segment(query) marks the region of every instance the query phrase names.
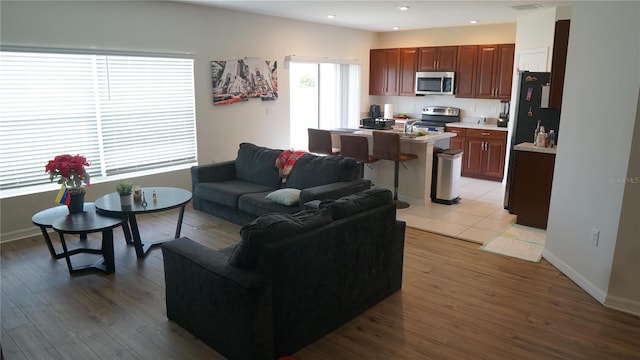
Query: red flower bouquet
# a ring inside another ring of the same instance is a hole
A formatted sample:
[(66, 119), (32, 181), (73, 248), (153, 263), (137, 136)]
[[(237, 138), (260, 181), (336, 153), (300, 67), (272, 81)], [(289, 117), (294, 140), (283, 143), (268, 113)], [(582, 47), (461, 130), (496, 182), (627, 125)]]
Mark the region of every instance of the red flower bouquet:
[(49, 161), (45, 168), (45, 170), (49, 175), (51, 182), (57, 177), (59, 177), (58, 184), (63, 184), (72, 193), (84, 193), (85, 191), (83, 184), (88, 184), (89, 178), (89, 174), (85, 171), (85, 166), (90, 166), (87, 160), (84, 156), (78, 155), (70, 155), (66, 154), (56, 156), (54, 159)]

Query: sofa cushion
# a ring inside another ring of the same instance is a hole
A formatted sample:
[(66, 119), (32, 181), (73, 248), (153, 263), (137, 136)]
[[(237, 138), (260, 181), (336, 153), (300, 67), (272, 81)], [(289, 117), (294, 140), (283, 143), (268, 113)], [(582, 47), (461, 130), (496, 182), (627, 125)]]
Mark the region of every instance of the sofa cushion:
[(286, 188), (292, 188), (303, 189), (338, 182), (354, 180), (357, 169), (357, 163), (354, 159), (337, 156), (317, 156), (309, 154), (298, 159), (290, 174), (287, 179)]
[(195, 188), (195, 195), (200, 198), (213, 202), (233, 207), (238, 207), (239, 197), (244, 194), (251, 193), (260, 193), (264, 194), (275, 190), (275, 188), (235, 179), (226, 181), (207, 183), (199, 183)]
[(273, 188), (281, 188), (281, 183), (275, 161), (282, 150), (270, 149), (265, 147), (261, 147), (250, 143), (241, 143), (238, 152), (235, 164), (236, 168), (236, 179), (242, 180), (253, 183)]
[(282, 188), (267, 194), (265, 198), (280, 204), (287, 205), (287, 206), (296, 205), (299, 203), (300, 195), (301, 190), (293, 188)]
[(298, 205), (287, 206), (270, 200), (265, 197), (269, 192), (262, 192), (258, 193), (250, 193), (241, 195), (238, 201), (237, 209), (241, 211), (257, 216), (274, 213), (295, 213), (301, 210), (300, 206)]
[(332, 221), (331, 216), (328, 210), (321, 209), (303, 211), (293, 214), (285, 214), (279, 213), (264, 215), (245, 225), (240, 230), (241, 240), (234, 250), (229, 259), (230, 264), (240, 267), (251, 267), (255, 265), (260, 255), (261, 250), (263, 246), (281, 238), (291, 235), (305, 232), (329, 223)]
[(340, 219), (365, 210), (389, 203), (393, 200), (393, 196), (390, 190), (383, 188), (374, 188), (340, 198), (336, 200), (329, 200), (320, 202), (319, 206), (320, 210), (325, 208), (329, 210), (333, 219), (335, 220)]

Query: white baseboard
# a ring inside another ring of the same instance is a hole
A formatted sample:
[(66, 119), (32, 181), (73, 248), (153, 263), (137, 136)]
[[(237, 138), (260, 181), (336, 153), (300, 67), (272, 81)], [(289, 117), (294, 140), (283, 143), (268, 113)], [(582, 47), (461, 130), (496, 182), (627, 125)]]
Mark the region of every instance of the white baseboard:
[(607, 294), (574, 270), (574, 269), (563, 261), (552, 254), (545, 248), (543, 251), (543, 258), (550, 263), (589, 294), (591, 296), (599, 302), (604, 305), (607, 295)]
[(28, 228), (1, 234), (0, 239), (0, 243), (4, 243), (21, 239), (34, 236), (41, 234), (41, 232), (38, 228), (34, 226), (33, 228)]
[(612, 309), (627, 313), (638, 316), (640, 316), (640, 302), (627, 299), (615, 296), (607, 295), (606, 300), (604, 306)]

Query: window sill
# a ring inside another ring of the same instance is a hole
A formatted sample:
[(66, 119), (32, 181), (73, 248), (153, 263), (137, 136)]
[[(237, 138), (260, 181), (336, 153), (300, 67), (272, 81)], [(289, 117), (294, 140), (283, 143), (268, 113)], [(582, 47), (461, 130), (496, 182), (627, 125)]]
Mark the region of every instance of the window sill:
[[(103, 176), (91, 178), (91, 185), (120, 181), (120, 180), (129, 179), (152, 175), (172, 172), (187, 169), (197, 164), (196, 162), (191, 164), (184, 164), (161, 168), (135, 172), (118, 175)], [(4, 199), (41, 193), (56, 191), (60, 189), (60, 185), (54, 182), (54, 183), (31, 186), (5, 190), (0, 193), (0, 199)], [(44, 178), (48, 175), (43, 174)]]

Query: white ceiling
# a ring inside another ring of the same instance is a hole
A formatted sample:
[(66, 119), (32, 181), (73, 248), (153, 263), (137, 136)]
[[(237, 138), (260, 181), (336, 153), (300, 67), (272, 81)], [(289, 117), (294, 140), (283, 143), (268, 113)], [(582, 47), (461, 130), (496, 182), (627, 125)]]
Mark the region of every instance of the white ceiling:
[[(488, 24), (516, 22), (517, 17), (554, 7), (570, 5), (571, 1), (522, 0), (512, 1), (459, 1), (455, 0), (443, 1), (422, 0), (384, 1), (370, 0), (342, 1), (304, 0), (274, 1), (269, 0), (253, 1), (231, 0), (175, 0), (175, 1), (191, 3), (259, 14), (365, 30), (379, 32), (394, 31), (393, 27), (397, 27), (401, 30), (406, 30), (471, 25), (470, 20), (477, 20), (479, 24)], [(531, 10), (516, 10), (511, 6), (535, 5), (539, 7)], [(408, 10), (402, 11), (397, 8), (404, 5), (409, 6)], [(336, 15), (332, 20), (328, 15)]]

